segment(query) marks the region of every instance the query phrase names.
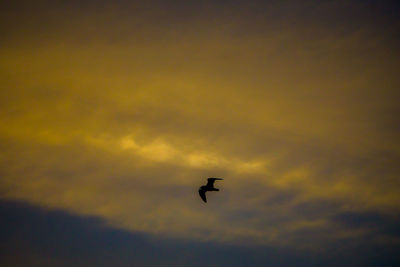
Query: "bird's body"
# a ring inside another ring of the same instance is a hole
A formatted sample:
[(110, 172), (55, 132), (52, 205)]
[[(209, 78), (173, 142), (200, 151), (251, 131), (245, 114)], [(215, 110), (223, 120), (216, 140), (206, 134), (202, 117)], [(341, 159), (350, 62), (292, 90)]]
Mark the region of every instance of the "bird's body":
[(214, 189), (214, 184), (215, 180), (224, 180), (221, 178), (217, 178), (211, 177), (206, 180), (208, 180), (207, 184), (200, 187), (199, 190), (199, 194), (203, 201), (206, 202), (207, 202), (206, 195), (205, 193), (208, 191), (219, 191), (219, 189), (215, 188)]

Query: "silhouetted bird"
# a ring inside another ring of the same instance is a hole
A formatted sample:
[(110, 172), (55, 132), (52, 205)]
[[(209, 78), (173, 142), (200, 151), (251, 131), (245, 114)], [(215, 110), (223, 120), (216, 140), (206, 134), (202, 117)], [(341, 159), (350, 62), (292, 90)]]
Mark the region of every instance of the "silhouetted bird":
[(219, 189), (215, 188), (214, 189), (214, 184), (215, 180), (224, 180), (221, 178), (214, 178), (213, 177), (206, 179), (208, 180), (207, 184), (200, 187), (199, 190), (199, 194), (203, 201), (206, 202), (207, 202), (206, 198), (206, 194), (204, 194), (208, 191), (219, 191)]

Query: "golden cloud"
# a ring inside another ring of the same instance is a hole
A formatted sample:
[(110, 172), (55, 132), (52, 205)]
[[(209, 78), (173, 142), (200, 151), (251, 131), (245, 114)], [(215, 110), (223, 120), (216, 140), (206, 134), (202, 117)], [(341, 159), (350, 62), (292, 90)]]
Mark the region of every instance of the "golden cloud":
[[(301, 246), (293, 234), (311, 230), (331, 232), (325, 235), (313, 236), (315, 243), (351, 236), (350, 232), (331, 220), (335, 215), (349, 211), (394, 214), (399, 212), (400, 203), (398, 167), (400, 149), (393, 110), (399, 110), (396, 101), (398, 78), (392, 70), (396, 62), (381, 49), (391, 49), (384, 36), (371, 32), (355, 32), (342, 36), (314, 28), (314, 39), (304, 40), (308, 28), (285, 29), (262, 35), (256, 32), (239, 39), (233, 32), (237, 24), (223, 27), (231, 30), (229, 35), (211, 23), (191, 22), (176, 35), (170, 32), (163, 35), (156, 29), (148, 39), (142, 37), (152, 26), (145, 27), (123, 38), (95, 17), (91, 18), (97, 27), (83, 42), (84, 29), (65, 29), (38, 43), (29, 39), (24, 44), (18, 39), (0, 49), (1, 101), (0, 113), (1, 183), (2, 197), (22, 200), (47, 207), (67, 210), (78, 214), (99, 216), (112, 225), (130, 230), (181, 237), (232, 242), (242, 241)], [(218, 194), (210, 194), (210, 203), (204, 205), (198, 198), (197, 189), (208, 176), (224, 177)], [(137, 28), (137, 22), (120, 20), (117, 29)], [(202, 32), (192, 32), (190, 26), (202, 28)]]

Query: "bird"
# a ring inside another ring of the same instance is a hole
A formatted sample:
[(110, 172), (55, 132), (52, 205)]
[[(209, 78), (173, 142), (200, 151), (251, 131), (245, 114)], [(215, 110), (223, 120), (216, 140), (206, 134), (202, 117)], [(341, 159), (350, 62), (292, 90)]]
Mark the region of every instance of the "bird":
[(198, 191), (201, 198), (205, 203), (207, 203), (206, 194), (207, 191), (219, 191), (219, 189), (215, 188), (214, 189), (214, 184), (215, 180), (224, 180), (221, 178), (217, 178), (211, 177), (207, 179), (207, 184), (200, 187)]

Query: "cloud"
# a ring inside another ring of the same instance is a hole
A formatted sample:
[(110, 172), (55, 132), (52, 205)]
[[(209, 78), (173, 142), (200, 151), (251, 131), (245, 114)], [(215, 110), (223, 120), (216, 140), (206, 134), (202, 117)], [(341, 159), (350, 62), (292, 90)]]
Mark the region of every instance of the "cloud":
[[(323, 244), (370, 233), (360, 225), (358, 231), (336, 221), (341, 214), (370, 212), (393, 216), (399, 212), (399, 145), (393, 112), (399, 108), (396, 102), (398, 79), (394, 71), (399, 63), (391, 56), (394, 52), (389, 33), (382, 33), (371, 27), (342, 33), (333, 25), (317, 24), (308, 28), (306, 22), (278, 27), (279, 19), (271, 29), (257, 19), (248, 24), (222, 17), (219, 21), (209, 21), (200, 17), (172, 30), (164, 25), (152, 25), (146, 16), (117, 19), (118, 9), (111, 12), (77, 18), (77, 23), (86, 19), (88, 28), (73, 27), (73, 21), (58, 30), (19, 26), (34, 34), (48, 32), (48, 38), (35, 39), (17, 31), (17, 38), (1, 48), (0, 74), (2, 78), (1, 109), (0, 143), (3, 155), (0, 159), (2, 198), (22, 200), (46, 207), (63, 209), (82, 215), (100, 216), (111, 225), (125, 229), (182, 238), (295, 246), (302, 247), (304, 238), (311, 236), (313, 249)], [(210, 203), (206, 206), (198, 199), (197, 188), (209, 176), (224, 177), (219, 194), (210, 194)], [(113, 18), (114, 24), (107, 25), (104, 14)], [(253, 29), (247, 35), (238, 34), (243, 28)]]

